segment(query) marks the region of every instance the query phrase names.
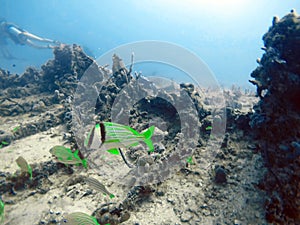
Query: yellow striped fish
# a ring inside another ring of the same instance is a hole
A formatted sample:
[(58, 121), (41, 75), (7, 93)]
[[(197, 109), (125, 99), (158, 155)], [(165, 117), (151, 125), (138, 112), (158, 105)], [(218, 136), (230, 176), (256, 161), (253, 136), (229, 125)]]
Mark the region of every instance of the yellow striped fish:
[(154, 132), (155, 127), (152, 126), (142, 133), (140, 133), (128, 126), (110, 122), (103, 122), (98, 124), (97, 124), (92, 128), (87, 137), (84, 144), (86, 148), (87, 147), (91, 149), (103, 149), (113, 154), (119, 154), (118, 148), (127, 148), (131, 146), (137, 146), (141, 142), (145, 142), (149, 149), (149, 152), (154, 152), (154, 147), (151, 138)]
[(16, 160), (17, 165), (20, 167), (22, 173), (23, 172), (28, 173), (30, 175), (30, 179), (32, 179), (32, 169), (31, 167), (27, 162), (22, 156), (19, 156)]
[(104, 193), (104, 194), (109, 196), (111, 199), (115, 197), (114, 195), (107, 190), (105, 186), (96, 179), (94, 178), (89, 177), (85, 179), (86, 183), (93, 189), (100, 192)]
[(77, 150), (74, 152), (69, 148), (67, 148), (63, 146), (54, 146), (49, 150), (52, 155), (56, 157), (59, 162), (66, 164), (73, 165), (77, 165), (82, 164), (86, 169), (87, 167), (87, 160), (85, 159), (81, 159), (79, 155), (79, 150)]
[(100, 225), (95, 217), (89, 215), (85, 213), (79, 212), (73, 212), (75, 213), (68, 214), (65, 218), (65, 224), (72, 225)]

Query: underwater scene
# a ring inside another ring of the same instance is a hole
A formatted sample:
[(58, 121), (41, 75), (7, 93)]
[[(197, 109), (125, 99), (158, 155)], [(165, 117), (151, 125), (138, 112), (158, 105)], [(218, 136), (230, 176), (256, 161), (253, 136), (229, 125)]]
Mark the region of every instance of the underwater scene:
[(0, 225), (249, 225), (300, 225), (300, 14), (300, 2), (293, 0), (184, 0), (113, 0), (109, 1), (53, 0), (0, 0)]

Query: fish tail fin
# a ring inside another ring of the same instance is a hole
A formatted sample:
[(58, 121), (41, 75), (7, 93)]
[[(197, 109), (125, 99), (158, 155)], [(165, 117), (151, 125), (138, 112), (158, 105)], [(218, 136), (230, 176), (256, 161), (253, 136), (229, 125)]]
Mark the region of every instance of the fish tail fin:
[(146, 139), (150, 139), (152, 136), (154, 132), (155, 126), (152, 126), (150, 127), (144, 132), (142, 134), (145, 138)]
[(109, 195), (110, 199), (111, 199), (115, 197), (115, 195), (111, 194)]
[(148, 151), (150, 152), (154, 152), (154, 146), (151, 139), (147, 139), (143, 142), (145, 142), (149, 149)]
[(153, 152), (154, 150), (154, 148), (151, 138), (154, 132), (155, 126), (152, 126), (150, 127), (144, 132), (141, 134), (143, 135), (145, 139), (144, 141), (149, 148), (149, 152)]
[(82, 163), (83, 167), (87, 169), (88, 168), (88, 164), (86, 159), (82, 159)]

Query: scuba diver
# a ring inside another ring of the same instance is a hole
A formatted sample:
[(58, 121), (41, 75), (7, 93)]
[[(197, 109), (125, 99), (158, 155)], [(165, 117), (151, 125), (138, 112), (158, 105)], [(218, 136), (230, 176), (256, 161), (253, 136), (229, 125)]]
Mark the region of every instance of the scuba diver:
[(7, 41), (8, 39), (12, 40), (15, 44), (23, 45), (27, 45), (35, 48), (42, 49), (51, 49), (55, 47), (55, 46), (59, 46), (61, 43), (58, 41), (40, 37), (36, 35), (32, 34), (12, 23), (7, 22), (4, 18), (0, 18), (0, 50), (3, 57), (7, 59), (12, 59), (14, 58), (9, 51), (7, 47)]

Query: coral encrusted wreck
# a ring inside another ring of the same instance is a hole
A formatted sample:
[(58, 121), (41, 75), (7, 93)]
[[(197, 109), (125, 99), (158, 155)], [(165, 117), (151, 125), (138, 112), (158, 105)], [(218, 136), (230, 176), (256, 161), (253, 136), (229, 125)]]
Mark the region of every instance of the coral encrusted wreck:
[(250, 82), (256, 85), (258, 94), (261, 98), (258, 104), (254, 107), (255, 112), (250, 123), (255, 130), (260, 147), (268, 172), (260, 186), (269, 194), (265, 204), (267, 221), (276, 224), (300, 224), (300, 112), (300, 106), (299, 102), (300, 92), (300, 16), (293, 10), (288, 14), (278, 21), (277, 17), (273, 19), (273, 24), (268, 31), (263, 37), (265, 52), (261, 60), (258, 61), (260, 65), (250, 75), (256, 79)]

